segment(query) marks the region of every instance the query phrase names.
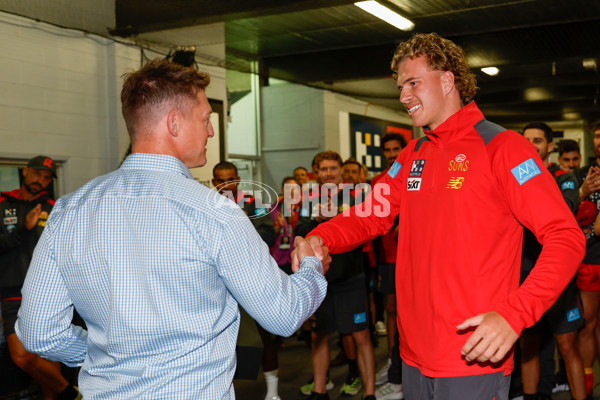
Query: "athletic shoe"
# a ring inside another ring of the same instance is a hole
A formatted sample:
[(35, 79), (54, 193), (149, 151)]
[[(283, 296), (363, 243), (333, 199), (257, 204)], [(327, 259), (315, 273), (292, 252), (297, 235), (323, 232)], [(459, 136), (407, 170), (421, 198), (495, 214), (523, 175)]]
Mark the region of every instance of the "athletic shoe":
[(309, 400), (330, 400), (330, 399), (327, 392), (323, 394), (318, 393), (314, 392), (311, 392), (310, 395)]
[(556, 383), (553, 389), (552, 388), (552, 393), (565, 392), (571, 391), (569, 386), (568, 383), (564, 383), (560, 384), (561, 383)]
[[(314, 381), (312, 378), (308, 383), (304, 385), (300, 388), (300, 392), (305, 395), (309, 396), (314, 390)], [(334, 384), (328, 376), (326, 383), (326, 390), (330, 390), (334, 388)]]
[(385, 365), (378, 371), (377, 372), (375, 378), (375, 384), (377, 385), (381, 385), (387, 382), (388, 380), (388, 371), (391, 365), (391, 359), (387, 359), (387, 361)]
[(392, 384), (394, 383), (386, 383), (375, 391), (375, 396), (377, 400), (400, 400), (404, 399), (404, 395), (403, 391), (402, 384)]
[(359, 377), (353, 377), (349, 375), (340, 390), (340, 394), (343, 395), (353, 396), (357, 394), (361, 388), (362, 387), (361, 382)]
[(387, 328), (384, 322), (382, 321), (377, 321), (375, 325), (375, 330), (378, 336), (386, 336), (387, 334)]

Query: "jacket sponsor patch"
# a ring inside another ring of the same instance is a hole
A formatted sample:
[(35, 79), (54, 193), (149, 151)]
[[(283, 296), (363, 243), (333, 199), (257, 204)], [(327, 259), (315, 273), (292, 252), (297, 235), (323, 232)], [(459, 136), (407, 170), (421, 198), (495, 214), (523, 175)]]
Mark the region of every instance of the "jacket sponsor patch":
[(397, 174), (400, 170), (402, 166), (401, 165), (398, 161), (395, 161), (388, 171), (388, 175), (392, 178), (395, 178)]
[(354, 324), (359, 324), (364, 323), (367, 321), (365, 312), (360, 312), (362, 313), (358, 313), (354, 314)]
[(580, 318), (581, 318), (581, 316), (579, 308), (574, 308), (574, 309), (567, 311), (567, 320), (570, 322), (577, 320)]
[(514, 176), (519, 184), (522, 185), (529, 180), (537, 175), (541, 174), (541, 171), (535, 162), (533, 158), (531, 158), (511, 169), (511, 171)]
[(421, 179), (423, 178), (408, 178), (407, 183), (407, 191), (419, 191), (420, 189), (421, 183)]
[(575, 189), (575, 183), (572, 181), (564, 181), (561, 186), (561, 190)]
[(421, 177), (425, 162), (425, 160), (414, 160), (412, 164), (411, 169), (409, 175), (411, 177)]
[(8, 217), (4, 218), (4, 225), (18, 224), (17, 223), (17, 218), (16, 216), (14, 217)]

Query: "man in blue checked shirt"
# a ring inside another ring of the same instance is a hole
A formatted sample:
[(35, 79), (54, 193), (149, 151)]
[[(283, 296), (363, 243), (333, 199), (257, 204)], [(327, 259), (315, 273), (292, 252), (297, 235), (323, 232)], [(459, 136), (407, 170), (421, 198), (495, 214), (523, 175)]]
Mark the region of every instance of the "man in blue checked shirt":
[[(236, 365), (235, 350), (239, 324), (238, 303), (266, 329), (278, 335), (289, 336), (315, 311), (324, 298), (327, 286), (323, 273), (330, 259), (326, 248), (299, 240), (296, 244), (303, 261), (297, 273), (288, 276), (280, 270), (248, 218), (235, 203), (194, 181), (188, 169), (206, 164), (206, 145), (213, 132), (210, 120), (211, 109), (204, 90), (209, 81), (208, 75), (161, 60), (154, 60), (138, 71), (127, 74), (121, 95), (123, 115), (130, 135), (133, 152), (118, 170), (93, 180), (78, 190), (58, 200), (36, 249), (23, 289), (23, 299), (16, 326), (17, 335), (27, 350), (71, 366), (82, 366), (79, 378), (80, 391), (85, 399), (235, 399), (232, 380)], [(70, 324), (74, 307), (87, 323), (87, 331)]]

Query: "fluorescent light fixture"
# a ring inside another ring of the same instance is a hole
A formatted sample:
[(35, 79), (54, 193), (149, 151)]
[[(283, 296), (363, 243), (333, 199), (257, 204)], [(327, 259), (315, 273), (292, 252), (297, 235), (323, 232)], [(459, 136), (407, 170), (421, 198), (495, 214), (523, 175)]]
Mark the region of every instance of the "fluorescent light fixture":
[(414, 29), (414, 23), (407, 19), (401, 16), (395, 12), (375, 1), (371, 0), (372, 1), (365, 1), (355, 2), (354, 4), (365, 11), (404, 31), (408, 31)]
[(551, 93), (545, 88), (541, 87), (531, 87), (524, 90), (524, 97), (526, 101), (534, 102), (537, 101), (543, 101), (550, 100), (552, 97)]
[(499, 73), (499, 69), (496, 67), (484, 67), (486, 68), (481, 68), (481, 71), (491, 76), (494, 76), (498, 74)]

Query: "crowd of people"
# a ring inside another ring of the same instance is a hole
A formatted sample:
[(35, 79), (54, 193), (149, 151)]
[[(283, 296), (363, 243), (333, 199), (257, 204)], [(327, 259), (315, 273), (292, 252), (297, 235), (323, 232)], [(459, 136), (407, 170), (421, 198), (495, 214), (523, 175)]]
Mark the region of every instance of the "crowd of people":
[[(530, 123), (517, 133), (486, 120), (473, 100), (477, 87), (461, 47), (434, 34), (417, 34), (397, 47), (391, 66), (403, 103), (415, 127), (422, 127), (425, 135), (408, 143), (402, 135), (387, 132), (379, 142), (387, 167), (373, 177), (365, 165), (328, 150), (314, 155), (310, 170), (300, 165), (282, 180), (278, 202), (267, 207), (243, 190), (236, 165), (225, 160), (212, 167), (214, 191), (195, 182), (188, 168), (205, 166), (207, 142), (213, 135), (205, 89), (210, 80), (206, 74), (158, 59), (126, 75), (120, 99), (133, 151), (118, 170), (95, 179), (54, 203), (44, 191), (56, 174), (56, 164), (49, 156), (34, 157), (23, 171), (23, 186), (0, 196), (3, 221), (0, 225), (0, 284), (2, 327), (13, 363), (38, 383), (44, 399), (192, 398), (235, 399), (232, 381), (236, 366), (235, 348), (240, 322), (238, 304), (253, 318), (264, 347), (262, 365), (267, 386), (265, 400), (279, 400), (277, 337), (310, 332), (312, 375), (299, 391), (312, 400), (329, 400), (330, 336), (338, 333), (348, 373), (339, 393), (351, 396), (363, 391), (363, 400), (417, 400), (549, 398), (554, 384), (554, 342), (560, 352), (565, 379), (574, 400), (592, 399), (594, 361), (599, 349), (600, 258), (600, 123), (592, 126), (595, 162), (582, 168), (579, 145), (571, 139), (558, 142), (558, 165), (549, 161), (555, 144), (552, 129), (543, 122)], [(372, 336), (387, 333), (387, 362), (377, 370)], [(77, 385), (64, 378), (60, 363), (80, 370)]]

